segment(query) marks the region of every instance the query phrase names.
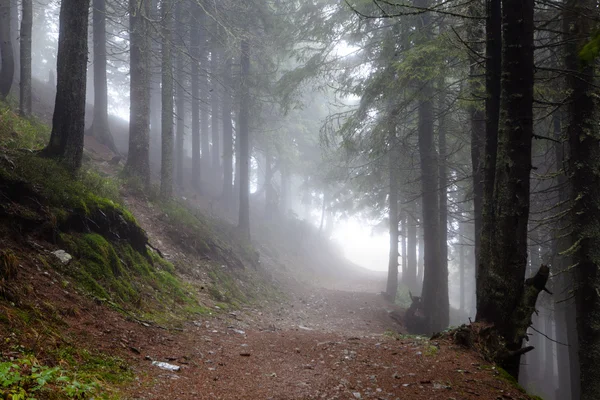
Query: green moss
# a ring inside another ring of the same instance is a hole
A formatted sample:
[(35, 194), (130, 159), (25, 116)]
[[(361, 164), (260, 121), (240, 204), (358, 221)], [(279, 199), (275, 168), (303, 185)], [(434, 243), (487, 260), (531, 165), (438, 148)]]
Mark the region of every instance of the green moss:
[(512, 386), (518, 390), (526, 394), (526, 390), (520, 385), (516, 379), (505, 370), (504, 369), (500, 367), (496, 367), (496, 371), (497, 371), (499, 377), (503, 380), (507, 382)]

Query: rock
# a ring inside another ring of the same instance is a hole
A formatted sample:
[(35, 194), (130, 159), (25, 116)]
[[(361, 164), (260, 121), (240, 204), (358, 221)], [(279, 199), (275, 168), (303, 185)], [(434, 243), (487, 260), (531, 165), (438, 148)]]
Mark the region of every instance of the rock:
[(60, 261), (63, 265), (66, 265), (70, 263), (70, 262), (73, 258), (72, 256), (63, 250), (58, 250), (51, 253), (56, 256)]
[(241, 335), (245, 335), (245, 331), (237, 329), (232, 329), (233, 332)]
[(362, 398), (361, 393), (357, 392), (353, 392), (353, 396), (358, 399), (361, 399)]
[(242, 352), (241, 351), (240, 356), (245, 357), (249, 357), (252, 355), (248, 352)]
[(176, 372), (180, 371), (182, 367), (171, 364), (163, 362), (157, 361), (153, 361), (152, 364), (153, 365), (165, 370)]
[(300, 325), (297, 327), (302, 330), (311, 331), (315, 330), (314, 329)]

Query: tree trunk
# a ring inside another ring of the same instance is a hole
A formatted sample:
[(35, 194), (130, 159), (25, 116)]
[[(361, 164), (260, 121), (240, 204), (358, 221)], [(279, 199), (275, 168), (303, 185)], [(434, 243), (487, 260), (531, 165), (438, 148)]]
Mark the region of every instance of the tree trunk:
[[(460, 220), (458, 221), (459, 227), (459, 240), (458, 245), (459, 249), (459, 297), (460, 295), (459, 304), (459, 309), (463, 316), (466, 312), (466, 305), (465, 300), (466, 296), (465, 273), (466, 264), (465, 266), (465, 240), (466, 234), (464, 225), (466, 224)], [(460, 217), (462, 220), (462, 213)]]
[(200, 56), (199, 54), (200, 65), (203, 71), (200, 77), (200, 97), (201, 101), (200, 112), (201, 157), (200, 161), (201, 165), (201, 182), (206, 183), (211, 182), (212, 178), (211, 167), (211, 156), (212, 152), (210, 146), (209, 117), (208, 113), (209, 91), (208, 75), (207, 72), (209, 67), (208, 62), (208, 41), (207, 18), (204, 11), (201, 16), (200, 33)]
[(273, 166), (273, 158), (271, 154), (271, 151), (267, 148), (265, 155), (265, 183), (264, 181), (265, 189), (265, 217), (269, 218), (273, 216), (276, 211), (277, 205), (276, 198), (275, 189), (273, 185), (273, 177), (274, 173)]
[(483, 197), (481, 227), (479, 238), (479, 249), (476, 249), (476, 275), (477, 309), (481, 307), (479, 295), (485, 289), (479, 285), (484, 282), (480, 277), (483, 267), (491, 257), (492, 239), (489, 234), (494, 229), (494, 192), (498, 139), (498, 132), (500, 113), (501, 89), (502, 57), (502, 0), (486, 0), (486, 87), (485, 114), (486, 121), (485, 132), (485, 144), (483, 166)]
[[(477, 261), (481, 244), (482, 215), (484, 192), (484, 169), (486, 134), (486, 119), (485, 112), (480, 106), (480, 100), (485, 94), (485, 89), (482, 81), (479, 77), (485, 72), (480, 65), (483, 49), (478, 42), (484, 35), (484, 31), (478, 19), (472, 19), (468, 25), (468, 39), (474, 48), (469, 52), (470, 72), (470, 89), (473, 100), (469, 107), (471, 131), (471, 157), (473, 173), (473, 189), (475, 244), (475, 257)], [(479, 19), (484, 12), (480, 8), (483, 2), (478, 1), (471, 3), (468, 10), (469, 15)], [(494, 43), (490, 35), (489, 46)], [(491, 55), (500, 56), (496, 53), (492, 52)], [(488, 102), (493, 97), (488, 96)], [(499, 59), (494, 62), (499, 63)]]
[(217, 188), (221, 181), (221, 154), (220, 149), (219, 110), (220, 106), (219, 99), (219, 84), (218, 80), (219, 74), (219, 29), (219, 25), (215, 22), (212, 34), (211, 47), (210, 71), (211, 75), (210, 77), (211, 109), (211, 121), (212, 143), (212, 165), (211, 169), (213, 186)]
[(144, 186), (148, 187), (150, 183), (149, 150), (150, 98), (149, 85), (150, 73), (149, 69), (150, 63), (150, 46), (148, 34), (148, 21), (150, 6), (150, 0), (130, 0), (130, 111), (129, 134), (129, 144), (128, 157), (125, 170), (128, 175), (139, 178)]
[(406, 236), (407, 248), (406, 254), (407, 268), (406, 267), (407, 274), (402, 278), (409, 290), (410, 290), (414, 293), (420, 293), (420, 289), (417, 284), (417, 221), (415, 216), (416, 212), (415, 207), (415, 203), (411, 202), (406, 208), (407, 212)]
[[(108, 115), (107, 72), (106, 31), (106, 5), (105, 0), (93, 0), (93, 47), (94, 63), (93, 67), (94, 71), (94, 111), (92, 127), (92, 134), (97, 141), (107, 147), (114, 152), (118, 152), (109, 128)], [(22, 51), (26, 49), (23, 46)]]
[(243, 39), (241, 45), (241, 85), (240, 106), (239, 127), (238, 131), (240, 146), (240, 188), (239, 217), (238, 226), (242, 234), (246, 239), (250, 240), (250, 220), (249, 197), (250, 189), (249, 185), (250, 159), (250, 150), (249, 146), (250, 142), (249, 121), (250, 95), (249, 87), (250, 65), (250, 45), (248, 39)]
[(390, 118), (391, 126), (389, 126), (390, 144), (392, 147), (389, 151), (389, 217), (389, 246), (388, 272), (386, 290), (386, 294), (389, 301), (394, 304), (398, 289), (398, 269), (399, 247), (399, 233), (398, 229), (399, 221), (399, 216), (398, 197), (399, 189), (398, 184), (399, 180), (398, 173), (398, 165), (396, 144), (396, 127), (392, 117)]
[[(535, 303), (540, 290), (532, 283), (523, 285), (527, 264), (527, 232), (529, 213), (530, 180), (533, 125), (533, 76), (534, 72), (533, 19), (534, 0), (503, 0), (502, 7), (503, 46), (501, 111), (498, 135), (498, 147), (493, 198), (495, 202), (492, 206), (488, 200), (484, 205), (484, 218), (481, 266), (478, 278), (478, 297), (477, 320), (492, 323), (506, 342), (507, 358), (498, 361), (512, 376), (518, 377), (520, 357), (519, 353), (535, 307)], [(547, 278), (547, 269), (540, 271)], [(489, 248), (485, 250), (486, 242)]]
[(32, 0), (23, 0), (22, 11), (22, 20), (20, 32), (20, 67), (21, 71), (20, 76), (20, 112), (22, 116), (27, 116), (31, 115), (32, 109), (32, 38), (33, 16), (33, 9)]
[(88, 36), (89, 0), (63, 0), (61, 4), (58, 51), (57, 56), (57, 89), (51, 137), (48, 146), (44, 149), (43, 154), (60, 160), (69, 170), (74, 172), (81, 167), (84, 143), (86, 79), (88, 52)]
[(596, 11), (596, 3), (589, 0), (568, 0), (564, 8), (563, 18), (565, 37), (565, 64), (567, 71), (567, 88), (570, 94), (567, 100), (568, 113), (567, 136), (570, 148), (569, 171), (571, 175), (572, 191), (573, 245), (570, 250), (576, 266), (574, 270), (575, 282), (575, 297), (579, 350), (581, 400), (600, 399), (600, 308), (600, 280), (598, 250), (600, 246), (600, 234), (598, 228), (600, 220), (600, 162), (597, 155), (600, 144), (600, 136), (595, 119), (596, 107), (596, 90), (593, 83), (595, 79), (595, 60), (585, 61), (580, 56), (580, 52), (592, 33)]
[(401, 224), (401, 235), (400, 239), (401, 249), (402, 282), (408, 287), (406, 281), (410, 274), (408, 270), (407, 241), (407, 232), (408, 220), (409, 216), (407, 215), (406, 211), (401, 209), (400, 214), (402, 215)]
[(11, 23), (11, 41), (13, 49), (14, 69), (14, 75), (13, 82), (16, 82), (20, 80), (20, 42), (19, 19), (19, 0), (11, 0)]
[(424, 232), (422, 218), (417, 230), (418, 242), (418, 267), (417, 284), (418, 292), (422, 294), (423, 289), (425, 257)]
[(15, 70), (15, 65), (14, 52), (12, 40), (11, 13), (11, 0), (0, 0), (0, 54), (1, 58), (0, 75), (0, 99), (3, 100), (9, 95), (13, 82)]
[(224, 177), (222, 193), (222, 197), (229, 209), (232, 203), (233, 191), (233, 147), (232, 103), (231, 87), (227, 86), (232, 83), (232, 59), (228, 57), (225, 61), (223, 75), (223, 79), (225, 86), (222, 95), (223, 131), (223, 151)]
[[(150, 92), (150, 140), (154, 147), (159, 147), (161, 142), (161, 128), (162, 126), (161, 115), (162, 105), (161, 107), (162, 93), (161, 89), (162, 71), (162, 61), (159, 57), (162, 44), (161, 34), (159, 31), (159, 23), (148, 22), (148, 32), (151, 49), (149, 70)], [(158, 0), (150, 0), (150, 11), (149, 15), (152, 21), (160, 21), (161, 14), (159, 9)]]
[(200, 56), (200, 43), (205, 39), (201, 33), (201, 25), (203, 25), (205, 20), (205, 15), (202, 9), (195, 3), (191, 3), (192, 11), (191, 39), (190, 40), (191, 62), (191, 110), (192, 120), (191, 124), (192, 128), (192, 186), (196, 191), (201, 191), (201, 184), (202, 172), (200, 146), (200, 80), (200, 72), (199, 68)]
[[(446, 102), (446, 94), (444, 91), (445, 81), (443, 78), (440, 83), (440, 96), (438, 110), (438, 136), (439, 158), (438, 172), (439, 174), (439, 237), (440, 255), (439, 288), (441, 291), (440, 297), (448, 299), (449, 295), (448, 292), (449, 288), (448, 275), (448, 192), (447, 161), (446, 122), (445, 116)], [(446, 290), (442, 290), (445, 286)]]
[(161, 7), (162, 31), (162, 98), (161, 105), (162, 109), (161, 118), (162, 153), (161, 170), (161, 197), (166, 200), (171, 199), (173, 192), (173, 149), (174, 145), (173, 120), (173, 84), (172, 41), (172, 35), (173, 21), (171, 12), (172, 4), (172, 0), (161, 0)]

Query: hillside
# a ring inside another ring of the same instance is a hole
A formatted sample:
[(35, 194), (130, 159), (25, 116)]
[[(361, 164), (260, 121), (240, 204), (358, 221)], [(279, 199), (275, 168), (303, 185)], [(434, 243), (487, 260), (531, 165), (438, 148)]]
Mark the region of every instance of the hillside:
[[(405, 335), (401, 323), (403, 310), (384, 301), (379, 292), (385, 287), (381, 277), (351, 265), (310, 225), (295, 219), (262, 220), (254, 215), (253, 243), (243, 242), (226, 216), (201, 197), (162, 202), (155, 194), (141, 192), (134, 182), (121, 178), (119, 164), (111, 163), (110, 155), (89, 140), (86, 166), (76, 180), (55, 163), (37, 156), (36, 151), (46, 142), (48, 130), (43, 124), (20, 119), (6, 105), (0, 108), (0, 263), (0, 333), (4, 339), (0, 344), (0, 393), (6, 398), (223, 399), (398, 398), (421, 399), (529, 399), (501, 372), (476, 353), (460, 347), (447, 338), (434, 339)], [(161, 369), (157, 362), (171, 363), (178, 371)]]

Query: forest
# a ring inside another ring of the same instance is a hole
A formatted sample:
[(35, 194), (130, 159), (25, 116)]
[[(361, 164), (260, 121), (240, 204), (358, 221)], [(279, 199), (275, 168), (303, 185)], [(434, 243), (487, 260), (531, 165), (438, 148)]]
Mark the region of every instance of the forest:
[[(600, 399), (600, 245), (600, 127), (597, 123), (600, 3), (583, 0), (0, 0), (0, 130), (9, 129), (9, 136), (0, 135), (0, 202), (0, 222), (8, 227), (18, 201), (32, 208), (30, 192), (6, 182), (20, 157), (49, 160), (67, 171), (68, 179), (85, 182), (98, 151), (108, 154), (102, 168), (114, 171), (121, 185), (159, 204), (196, 202), (233, 226), (234, 250), (223, 249), (223, 242), (207, 245), (227, 261), (254, 258), (250, 245), (261, 258), (277, 258), (262, 245), (267, 226), (294, 241), (291, 230), (313, 233), (315, 249), (287, 250), (319, 253), (349, 219), (359, 224), (362, 233), (385, 236), (389, 244), (387, 270), (380, 291), (387, 307), (401, 307), (402, 333), (453, 341), (471, 347), (533, 395), (555, 399)], [(83, 230), (132, 241), (132, 247), (146, 254), (149, 239), (129, 223), (127, 211), (109, 211), (84, 204)], [(20, 146), (8, 116), (50, 127), (36, 146)], [(0, 299), (11, 274), (0, 268)], [(53, 169), (34, 167), (47, 176), (34, 185), (43, 185)], [(70, 242), (55, 232), (59, 246)], [(179, 215), (173, 206), (162, 214)], [(141, 224), (152, 240), (153, 230)], [(180, 231), (174, 244), (185, 241)], [(77, 225), (67, 217), (64, 226)], [(196, 241), (189, 249), (200, 251)]]

